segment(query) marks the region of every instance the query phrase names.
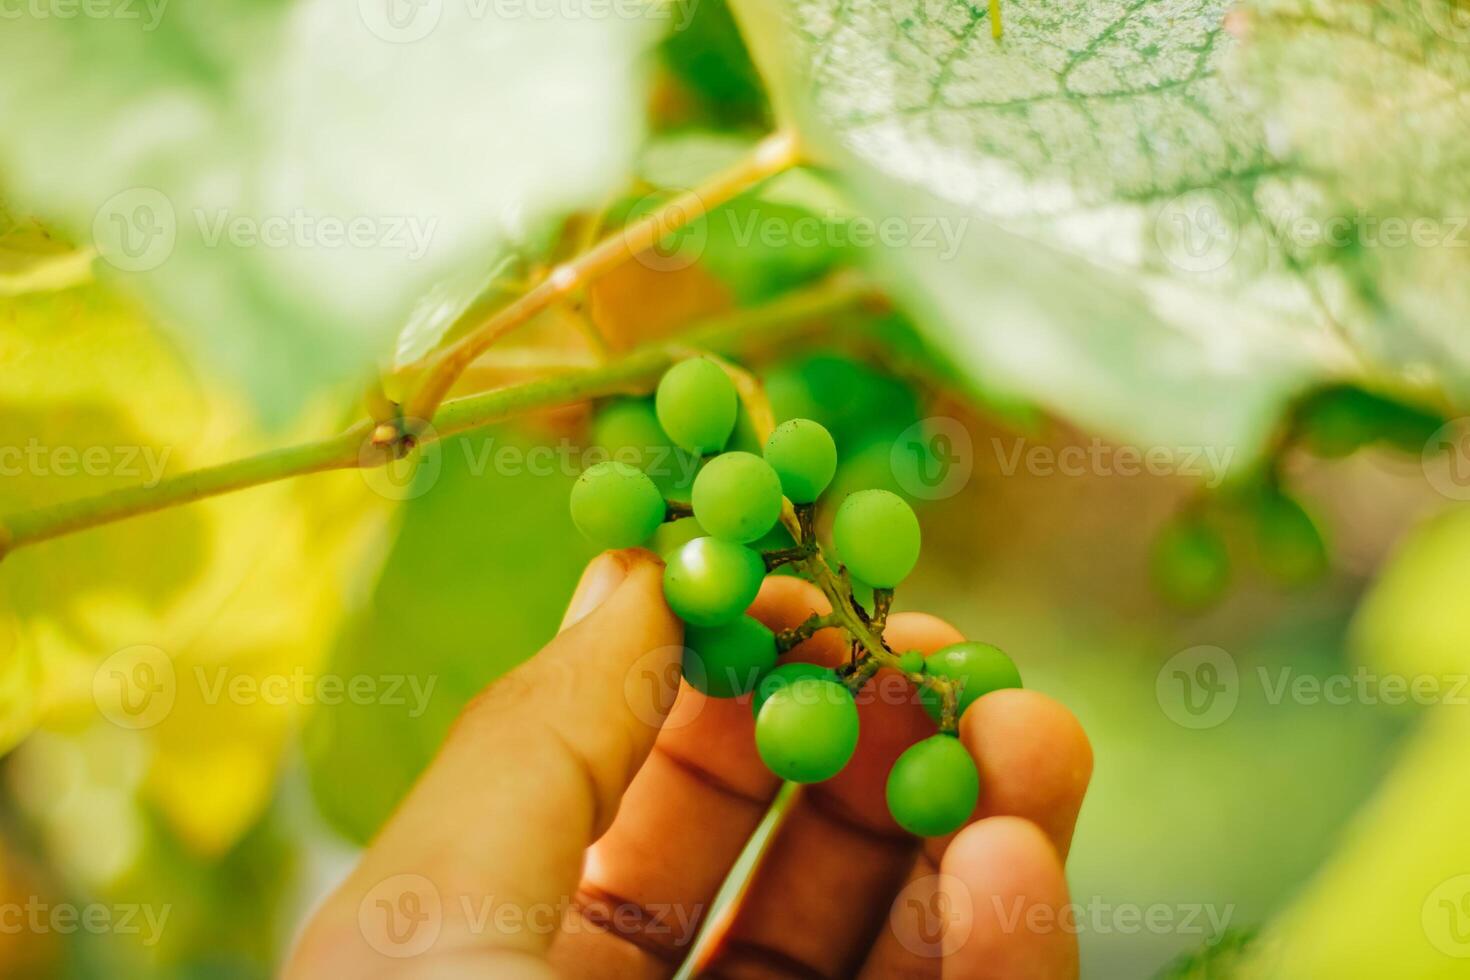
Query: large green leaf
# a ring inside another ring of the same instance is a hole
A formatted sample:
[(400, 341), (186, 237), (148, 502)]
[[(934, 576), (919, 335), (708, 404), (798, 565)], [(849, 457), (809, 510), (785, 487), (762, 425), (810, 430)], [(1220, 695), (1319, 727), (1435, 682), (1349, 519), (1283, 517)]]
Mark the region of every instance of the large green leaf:
[(135, 281), (189, 344), (244, 381), (270, 416), (280, 420), (323, 383), (354, 379), (390, 353), (393, 334), (429, 283), (491, 262), (499, 249), (534, 235), (549, 217), (596, 200), (626, 179), (640, 128), (641, 52), (668, 11), (601, 18), (479, 3), (309, 0), (260, 4), (233, 0), (208, 5), (120, 4), (104, 16), (7, 18), (0, 48), (8, 79), (0, 94), (0, 163), (18, 202), (99, 246), (104, 268)]
[(565, 508), (578, 456), (552, 452), (515, 430), (502, 427), (428, 446), (413, 483), (405, 486), (402, 529), (369, 601), (345, 629), (332, 654), (330, 672), (343, 677), (373, 677), (400, 692), (393, 700), (353, 701), (319, 706), (305, 734), (314, 795), (330, 824), (349, 837), (364, 842), (372, 836), (433, 755), (463, 705), (491, 680), (532, 654), (554, 634), (567, 596), (591, 550), (572, 527)]
[[(1339, 258), (1281, 242), (1282, 222), (1339, 180), (1273, 137), (1272, 115), (1256, 98), (1275, 83), (1268, 64), (1241, 78), (1229, 70), (1240, 44), (1227, 28), (1225, 0), (1136, 0), (1132, 2), (1004, 0), (1004, 37), (994, 39), (984, 7), (885, 0), (768, 0), (744, 0), (742, 21), (760, 61), (810, 145), (844, 172), (873, 220), (893, 222), (900, 231), (888, 255), (892, 287), (921, 315), (920, 323), (972, 371), (1082, 423), (1120, 437), (1168, 445), (1233, 444), (1246, 460), (1287, 397), (1311, 379), (1355, 371), (1361, 336), (1384, 327), (1378, 320), (1343, 325), (1325, 279), (1307, 266)], [(1351, 55), (1346, 49), (1299, 61), (1336, 88), (1330, 66)], [(960, 246), (948, 254), (925, 229), (946, 224)], [(1391, 117), (1397, 99), (1379, 107)]]
[(1470, 243), (1470, 31), (1470, 8), (1456, 0), (1383, 0), (1371, 4), (1330, 0), (1254, 0), (1245, 19), (1240, 78), (1264, 106), (1275, 141), (1317, 179), (1318, 194), (1300, 197), (1274, 219), (1357, 346), (1407, 375), (1440, 386), (1461, 399), (1470, 391)]

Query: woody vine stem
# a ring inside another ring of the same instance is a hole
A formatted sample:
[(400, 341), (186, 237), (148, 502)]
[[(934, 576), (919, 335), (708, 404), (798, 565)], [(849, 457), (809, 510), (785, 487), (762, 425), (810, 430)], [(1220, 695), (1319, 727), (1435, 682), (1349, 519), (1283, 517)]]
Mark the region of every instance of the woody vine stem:
[(4, 516), (0, 521), (0, 558), (15, 549), (120, 520), (307, 473), (382, 466), (429, 442), (534, 410), (616, 393), (642, 390), (676, 359), (702, 347), (740, 346), (806, 326), (814, 319), (877, 299), (872, 290), (852, 276), (839, 276), (757, 308), (741, 311), (696, 327), (676, 341), (639, 348), (595, 368), (574, 371), (458, 399), (444, 400), (463, 372), (501, 337), (714, 209), (801, 161), (799, 143), (791, 133), (780, 131), (765, 138), (742, 160), (598, 241), (581, 254), (552, 269), (539, 283), (489, 316), (454, 343), (403, 370), (416, 384), (402, 406), (379, 397), (370, 408), (370, 417), (335, 436), (172, 476), (152, 485), (140, 485)]

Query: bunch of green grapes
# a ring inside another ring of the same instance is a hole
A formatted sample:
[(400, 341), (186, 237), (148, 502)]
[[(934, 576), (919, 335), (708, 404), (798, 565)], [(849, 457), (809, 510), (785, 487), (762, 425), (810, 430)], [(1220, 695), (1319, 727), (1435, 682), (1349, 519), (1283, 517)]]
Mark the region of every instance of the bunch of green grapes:
[(1420, 456), (1447, 419), (1438, 412), (1351, 385), (1337, 384), (1311, 391), (1295, 405), (1264, 472), (1249, 474), (1214, 493), (1199, 495), (1161, 530), (1153, 546), (1151, 569), (1156, 588), (1172, 604), (1184, 610), (1201, 610), (1217, 602), (1229, 589), (1233, 563), (1226, 531), (1236, 528), (1247, 532), (1249, 548), (1242, 549), (1265, 576), (1280, 587), (1297, 588), (1315, 583), (1329, 571), (1331, 554), (1319, 519), (1283, 484), (1282, 457), (1296, 445), (1321, 458), (1338, 459), (1370, 446)]
[[(750, 699), (755, 716), (755, 741), (760, 757), (778, 777), (803, 784), (831, 779), (846, 767), (858, 746), (859, 716), (854, 696), (883, 666), (897, 670), (918, 687), (921, 702), (939, 724), (939, 733), (910, 747), (896, 761), (887, 779), (887, 805), (900, 827), (928, 837), (954, 831), (969, 818), (979, 797), (979, 777), (974, 762), (956, 736), (959, 717), (981, 694), (1022, 684), (1015, 666), (1005, 652), (985, 643), (960, 642), (930, 654), (890, 650), (882, 634), (893, 591), (915, 567), (920, 553), (920, 525), (908, 502), (884, 489), (859, 490), (842, 499), (833, 518), (832, 543), (839, 570), (834, 572), (816, 538), (814, 511), (837, 470), (837, 447), (826, 426), (807, 418), (790, 418), (772, 431), (759, 452), (727, 449), (742, 412), (736, 387), (727, 371), (710, 358), (693, 358), (672, 366), (660, 380), (654, 402), (657, 434), (700, 461), (686, 501), (666, 494), (641, 469), (621, 461), (600, 462), (584, 471), (572, 490), (570, 505), (574, 523), (595, 545), (612, 548), (641, 545), (671, 520), (695, 527), (665, 554), (664, 594), (670, 608), (686, 623), (683, 679), (709, 697)], [(826, 592), (834, 611), (778, 635), (747, 613), (767, 573), (785, 564)], [(782, 658), (820, 628), (845, 629), (852, 639), (853, 658), (837, 669)], [(854, 598), (854, 583), (872, 590), (871, 609)]]

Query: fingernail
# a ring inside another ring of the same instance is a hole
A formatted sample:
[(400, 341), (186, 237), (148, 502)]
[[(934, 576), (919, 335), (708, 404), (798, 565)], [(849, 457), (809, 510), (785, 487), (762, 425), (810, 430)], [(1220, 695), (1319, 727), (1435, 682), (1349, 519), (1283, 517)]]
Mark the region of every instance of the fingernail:
[(561, 630), (566, 630), (592, 613), (618, 588), (627, 576), (630, 567), (623, 552), (606, 552), (593, 560), (584, 571), (570, 602), (561, 626)]

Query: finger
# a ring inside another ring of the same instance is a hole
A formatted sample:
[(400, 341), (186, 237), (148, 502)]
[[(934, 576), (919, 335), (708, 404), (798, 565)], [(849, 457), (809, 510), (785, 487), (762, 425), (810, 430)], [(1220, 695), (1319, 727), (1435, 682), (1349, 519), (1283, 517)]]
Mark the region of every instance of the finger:
[[(850, 976), (861, 961), (888, 906), (914, 859), (918, 842), (900, 830), (887, 811), (884, 794), (888, 770), (902, 750), (937, 730), (905, 679), (893, 671), (882, 671), (858, 694), (860, 733), (855, 757), (838, 777), (802, 789), (766, 852), (737, 911), (721, 928), (705, 967), (713, 974), (736, 977), (751, 974)], [(916, 612), (892, 615), (884, 634), (893, 649), (929, 652), (962, 638), (955, 629), (936, 617)]]
[[(410, 945), (433, 933), (414, 964), (427, 971), (435, 958), (455, 957), (459, 971), (470, 969), (464, 957), (484, 953), (491, 973), (536, 969), (534, 957), (544, 953), (579, 874), (585, 848), (611, 823), (624, 790), (647, 756), (664, 712), (654, 688), (626, 682), (641, 665), (664, 677), (680, 655), (681, 628), (662, 598), (662, 564), (648, 551), (604, 553), (585, 573), (565, 629), (544, 650), (483, 692), (464, 710), (438, 755), (347, 880), (314, 921), (295, 959), (312, 967), (301, 976), (392, 972), (405, 948), (392, 919), (396, 910), (421, 925)], [(377, 907), (384, 908), (384, 922), (374, 918)]]
[[(645, 766), (631, 784), (612, 828), (591, 848), (577, 893), (578, 926), (566, 928), (552, 948), (552, 963), (579, 977), (659, 978), (671, 975), (683, 960), (713, 898), (768, 807), (780, 783), (755, 753), (750, 698), (720, 699), (706, 697), (686, 684), (680, 688), (678, 698)], [(774, 576), (767, 579), (749, 612), (773, 630), (788, 629), (829, 608), (819, 589), (797, 578)], [(785, 658), (837, 662), (845, 648), (836, 630), (823, 630)]]
[(1064, 861), (1094, 765), (1091, 744), (1076, 717), (1058, 702), (1039, 692), (1008, 688), (986, 694), (974, 702), (960, 717), (960, 736), (979, 768), (982, 790), (977, 817), (1011, 815), (1026, 818), (1045, 832)]
[(937, 980), (941, 977), (1032, 978), (1076, 977), (1078, 971), (1075, 933), (1060, 860), (1047, 836), (1035, 825), (1015, 817), (990, 817), (960, 831), (938, 867), (927, 854), (921, 854), (892, 904), (859, 976), (861, 980)]
[(1033, 980), (1073, 980), (1079, 973), (1077, 925), (1071, 911), (1062, 862), (1048, 835), (1034, 824), (1017, 817), (989, 817), (961, 830), (943, 857), (938, 885), (943, 898), (936, 906), (945, 910), (943, 980), (1010, 980), (1021, 976)]

